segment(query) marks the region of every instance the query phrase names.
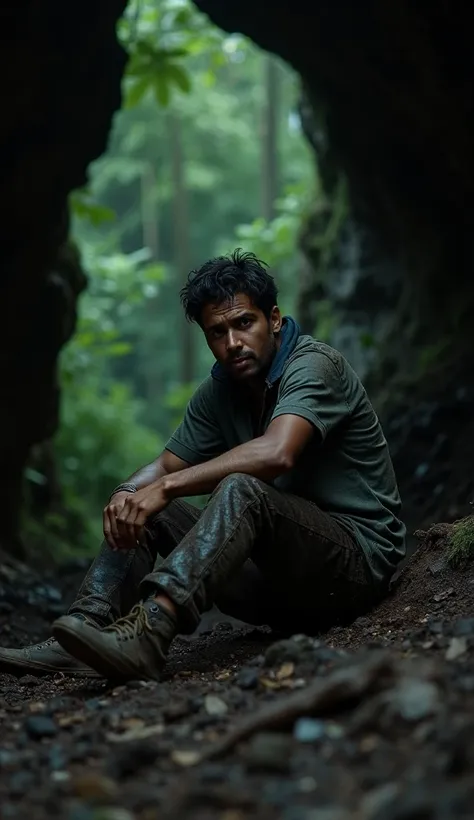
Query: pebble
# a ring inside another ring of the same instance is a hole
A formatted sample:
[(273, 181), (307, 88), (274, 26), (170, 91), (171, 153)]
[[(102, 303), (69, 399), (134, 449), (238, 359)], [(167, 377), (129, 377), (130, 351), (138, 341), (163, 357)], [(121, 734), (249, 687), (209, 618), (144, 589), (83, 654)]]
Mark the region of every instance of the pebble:
[(254, 689), (258, 686), (258, 682), (259, 678), (257, 669), (250, 667), (245, 667), (241, 669), (236, 678), (236, 684), (242, 689), (246, 690), (250, 690)]
[(50, 717), (37, 715), (39, 716), (32, 716), (27, 718), (25, 722), (24, 727), (28, 735), (33, 739), (40, 739), (44, 737), (54, 737), (58, 732), (58, 728), (54, 721)]
[(394, 712), (407, 722), (413, 722), (421, 720), (428, 717), (433, 714), (438, 710), (440, 703), (440, 694), (437, 686), (429, 681), (415, 679), (403, 679), (390, 696), (390, 702)]
[(474, 636), (474, 618), (464, 618), (460, 619), (453, 624), (453, 636)]
[(217, 717), (221, 717), (227, 714), (228, 708), (227, 704), (219, 697), (212, 694), (208, 694), (204, 699), (204, 707), (208, 715)]
[(180, 699), (172, 702), (163, 709), (163, 718), (169, 723), (179, 720), (189, 715), (191, 711), (191, 705), (189, 700)]
[(297, 741), (304, 743), (312, 743), (323, 739), (326, 733), (326, 727), (323, 721), (305, 717), (304, 717), (297, 720), (294, 727), (294, 736)]
[(468, 647), (467, 642), (465, 637), (453, 637), (450, 642), (447, 650), (445, 656), (446, 660), (451, 661), (458, 659), (466, 653)]
[(288, 771), (291, 746), (291, 739), (288, 735), (269, 732), (261, 732), (251, 738), (244, 752), (244, 758), (248, 769), (252, 771), (261, 771), (284, 772)]

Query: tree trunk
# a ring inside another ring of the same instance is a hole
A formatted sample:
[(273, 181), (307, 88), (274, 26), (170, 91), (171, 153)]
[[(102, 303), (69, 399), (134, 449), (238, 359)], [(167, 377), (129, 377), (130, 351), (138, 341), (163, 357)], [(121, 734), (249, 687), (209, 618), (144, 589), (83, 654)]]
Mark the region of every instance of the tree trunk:
[(279, 117), (280, 89), (280, 71), (277, 63), (272, 55), (263, 55), (263, 62), (264, 101), (262, 121), (262, 150), (261, 205), (263, 217), (268, 221), (272, 220), (275, 215), (275, 202), (279, 193), (278, 133)]
[[(186, 171), (182, 137), (182, 126), (179, 114), (170, 111), (169, 120), (169, 127), (171, 146), (171, 163), (173, 194), (173, 257), (176, 280), (179, 288), (183, 287), (187, 275), (190, 269), (190, 242), (189, 209), (188, 194), (185, 175)], [(192, 327), (183, 316), (181, 320), (181, 357), (180, 376), (182, 384), (189, 384), (194, 378), (195, 366), (193, 331)]]
[(142, 227), (143, 245), (150, 250), (152, 260), (157, 263), (159, 256), (159, 223), (155, 197), (156, 195), (156, 177), (154, 168), (151, 162), (147, 161), (144, 167), (141, 179), (141, 205)]

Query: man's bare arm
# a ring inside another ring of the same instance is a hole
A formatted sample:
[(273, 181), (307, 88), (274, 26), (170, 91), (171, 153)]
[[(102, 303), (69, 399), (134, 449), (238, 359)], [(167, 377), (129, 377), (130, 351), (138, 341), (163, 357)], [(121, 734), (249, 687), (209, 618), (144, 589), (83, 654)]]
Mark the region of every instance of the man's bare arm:
[(163, 477), (185, 469), (189, 467), (189, 463), (181, 459), (169, 451), (165, 449), (156, 460), (142, 467), (129, 477), (126, 481), (135, 484), (138, 490), (145, 487)]
[(162, 488), (164, 496), (169, 499), (178, 497), (205, 494), (213, 491), (220, 481), (232, 473), (245, 473), (269, 482), (292, 468), (301, 453), (314, 435), (314, 428), (310, 422), (299, 416), (288, 414), (276, 418), (269, 426), (264, 435), (251, 440), (205, 463), (189, 467), (178, 472), (164, 476), (158, 483)]
[(296, 415), (286, 414), (275, 419), (269, 426), (264, 435), (256, 438), (206, 462), (164, 475), (145, 487), (127, 497), (120, 513), (117, 518), (118, 540), (120, 546), (133, 547), (142, 535), (144, 525), (149, 516), (164, 509), (171, 500), (178, 497), (206, 494), (213, 491), (224, 478), (233, 473), (244, 473), (268, 482), (292, 468), (303, 450), (313, 437), (315, 429), (310, 422)]

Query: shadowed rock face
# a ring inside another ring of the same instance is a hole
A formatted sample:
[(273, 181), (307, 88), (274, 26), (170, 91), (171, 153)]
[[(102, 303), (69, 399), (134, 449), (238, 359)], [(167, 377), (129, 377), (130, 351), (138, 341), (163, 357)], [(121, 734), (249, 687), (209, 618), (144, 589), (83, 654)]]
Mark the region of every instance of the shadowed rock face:
[(14, 547), (22, 471), (31, 445), (48, 437), (56, 428), (58, 405), (56, 378), (57, 353), (74, 330), (76, 298), (86, 283), (76, 253), (65, 245), (68, 231), (67, 198), (70, 191), (85, 184), (87, 165), (104, 151), (113, 113), (120, 105), (120, 84), (126, 56), (116, 41), (115, 25), (126, 4), (121, 0), (107, 3), (24, 0), (5, 0), (0, 11), (1, 46), (0, 55), (1, 72), (4, 79), (3, 115), (0, 126), (0, 154), (2, 163), (0, 207), (0, 309), (1, 313), (0, 376), (0, 463), (2, 467), (3, 512), (0, 536), (0, 546)]
[[(450, 341), (461, 371), (467, 371), (465, 349), (472, 350), (472, 235), (473, 211), (474, 61), (466, 3), (437, 0), (423, 7), (404, 0), (314, 2), (281, 0), (269, 5), (260, 0), (197, 0), (196, 5), (226, 31), (239, 31), (292, 64), (304, 79), (308, 115), (304, 127), (317, 154), (330, 204), (341, 174), (347, 178), (351, 205), (349, 217), (343, 221), (324, 282), (319, 275), (320, 257), (311, 247), (312, 221), (306, 227), (305, 245), (310, 273), (303, 295), (329, 299), (345, 325), (334, 340), (372, 379), (374, 393), (391, 384), (394, 375), (417, 370), (419, 348)], [(113, 113), (120, 106), (120, 83), (126, 58), (115, 38), (115, 25), (125, 6), (124, 0), (99, 3), (88, 0), (5, 0), (0, 11), (2, 42), (0, 58), (5, 85), (0, 141), (2, 165), (0, 208), (1, 309), (0, 382), (0, 462), (7, 480), (3, 483), (4, 512), (0, 544), (11, 548), (15, 535), (21, 476), (30, 446), (53, 433), (57, 418), (56, 358), (59, 350), (74, 329), (76, 297), (86, 283), (77, 258), (65, 247), (68, 225), (66, 206), (68, 192), (84, 184), (88, 164), (104, 151)], [(360, 350), (360, 334), (375, 338), (376, 350)], [(309, 327), (314, 320), (310, 312), (305, 320)], [(360, 318), (364, 309), (369, 316), (365, 323)], [(393, 406), (393, 388), (386, 391)]]

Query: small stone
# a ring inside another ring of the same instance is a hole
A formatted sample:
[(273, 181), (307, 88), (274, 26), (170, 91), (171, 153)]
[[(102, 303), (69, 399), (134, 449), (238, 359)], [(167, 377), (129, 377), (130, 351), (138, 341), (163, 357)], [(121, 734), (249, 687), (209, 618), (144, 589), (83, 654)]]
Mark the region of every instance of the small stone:
[(436, 594), (433, 596), (433, 600), (438, 603), (444, 600), (450, 596), (454, 593), (454, 588), (448, 588), (448, 589)]
[(19, 685), (27, 687), (34, 687), (38, 686), (39, 682), (38, 678), (35, 677), (31, 675), (25, 675), (18, 680)]
[(255, 689), (258, 684), (258, 672), (256, 668), (244, 667), (239, 672), (236, 679), (236, 683), (241, 689), (248, 690)]
[(390, 700), (393, 709), (395, 713), (408, 722), (413, 722), (421, 720), (435, 713), (438, 709), (440, 700), (439, 695), (439, 691), (435, 684), (430, 682), (416, 679), (403, 679), (396, 688)]
[(31, 789), (34, 783), (34, 776), (31, 772), (25, 771), (20, 771), (12, 774), (9, 781), (9, 791), (11, 796), (18, 797), (22, 796)]
[(200, 760), (201, 756), (199, 752), (195, 750), (174, 750), (171, 754), (171, 758), (173, 762), (180, 766), (185, 767), (193, 766), (197, 764)]
[(221, 717), (225, 715), (228, 710), (228, 706), (222, 699), (215, 695), (210, 694), (205, 697), (204, 702), (204, 706), (207, 713), (209, 715), (217, 717)]
[(264, 771), (285, 772), (288, 770), (291, 747), (291, 738), (284, 734), (279, 734), (271, 732), (261, 732), (254, 736), (249, 742), (244, 754), (248, 769), (254, 771)]
[(467, 642), (465, 637), (453, 637), (450, 642), (447, 650), (445, 656), (446, 660), (452, 661), (457, 659), (466, 653), (468, 647)]
[(74, 778), (71, 784), (71, 789), (74, 794), (87, 801), (93, 803), (99, 803), (108, 802), (116, 797), (118, 789), (116, 783), (106, 776), (93, 772), (89, 772)]
[(67, 763), (63, 747), (58, 744), (54, 744), (51, 748), (49, 752), (49, 765), (52, 770), (58, 771), (62, 770), (66, 767)]
[(40, 739), (44, 737), (52, 737), (56, 735), (58, 731), (58, 727), (50, 717), (37, 715), (35, 716), (28, 717), (24, 725), (27, 734), (33, 739)]
[(209, 783), (225, 783), (228, 779), (228, 770), (225, 765), (217, 763), (212, 763), (203, 767), (200, 771), (200, 777), (202, 782)]
[(304, 743), (312, 743), (323, 739), (326, 733), (325, 723), (323, 721), (304, 717), (297, 720), (294, 727), (294, 736), (297, 741)]
[(64, 783), (69, 781), (72, 775), (68, 771), (62, 770), (58, 771), (53, 771), (51, 777), (52, 781), (58, 783)]
[(383, 816), (383, 812), (389, 807), (400, 792), (400, 787), (393, 783), (388, 783), (372, 790), (364, 797), (361, 806), (361, 814), (367, 820), (371, 820), (376, 817)]
[(462, 636), (474, 636), (474, 618), (464, 618), (460, 619), (453, 624), (453, 635), (461, 637)]
[(429, 566), (429, 570), (433, 576), (439, 575), (446, 569), (447, 563), (446, 559), (444, 556), (439, 559), (433, 562)]
[(163, 713), (164, 719), (169, 723), (179, 720), (189, 715), (191, 711), (191, 706), (189, 702), (183, 699), (173, 702), (164, 708)]
[(17, 760), (17, 753), (15, 752), (8, 751), (4, 749), (0, 749), (0, 772), (2, 769), (4, 770), (14, 766)]
[(317, 781), (311, 776), (305, 776), (298, 781), (298, 790), (303, 793), (310, 793), (316, 790), (317, 786)]
[(155, 764), (156, 760), (164, 752), (159, 744), (150, 740), (145, 741), (125, 743), (123, 746), (115, 747), (108, 762), (107, 773), (115, 780), (121, 781), (125, 777), (129, 777), (146, 767)]

